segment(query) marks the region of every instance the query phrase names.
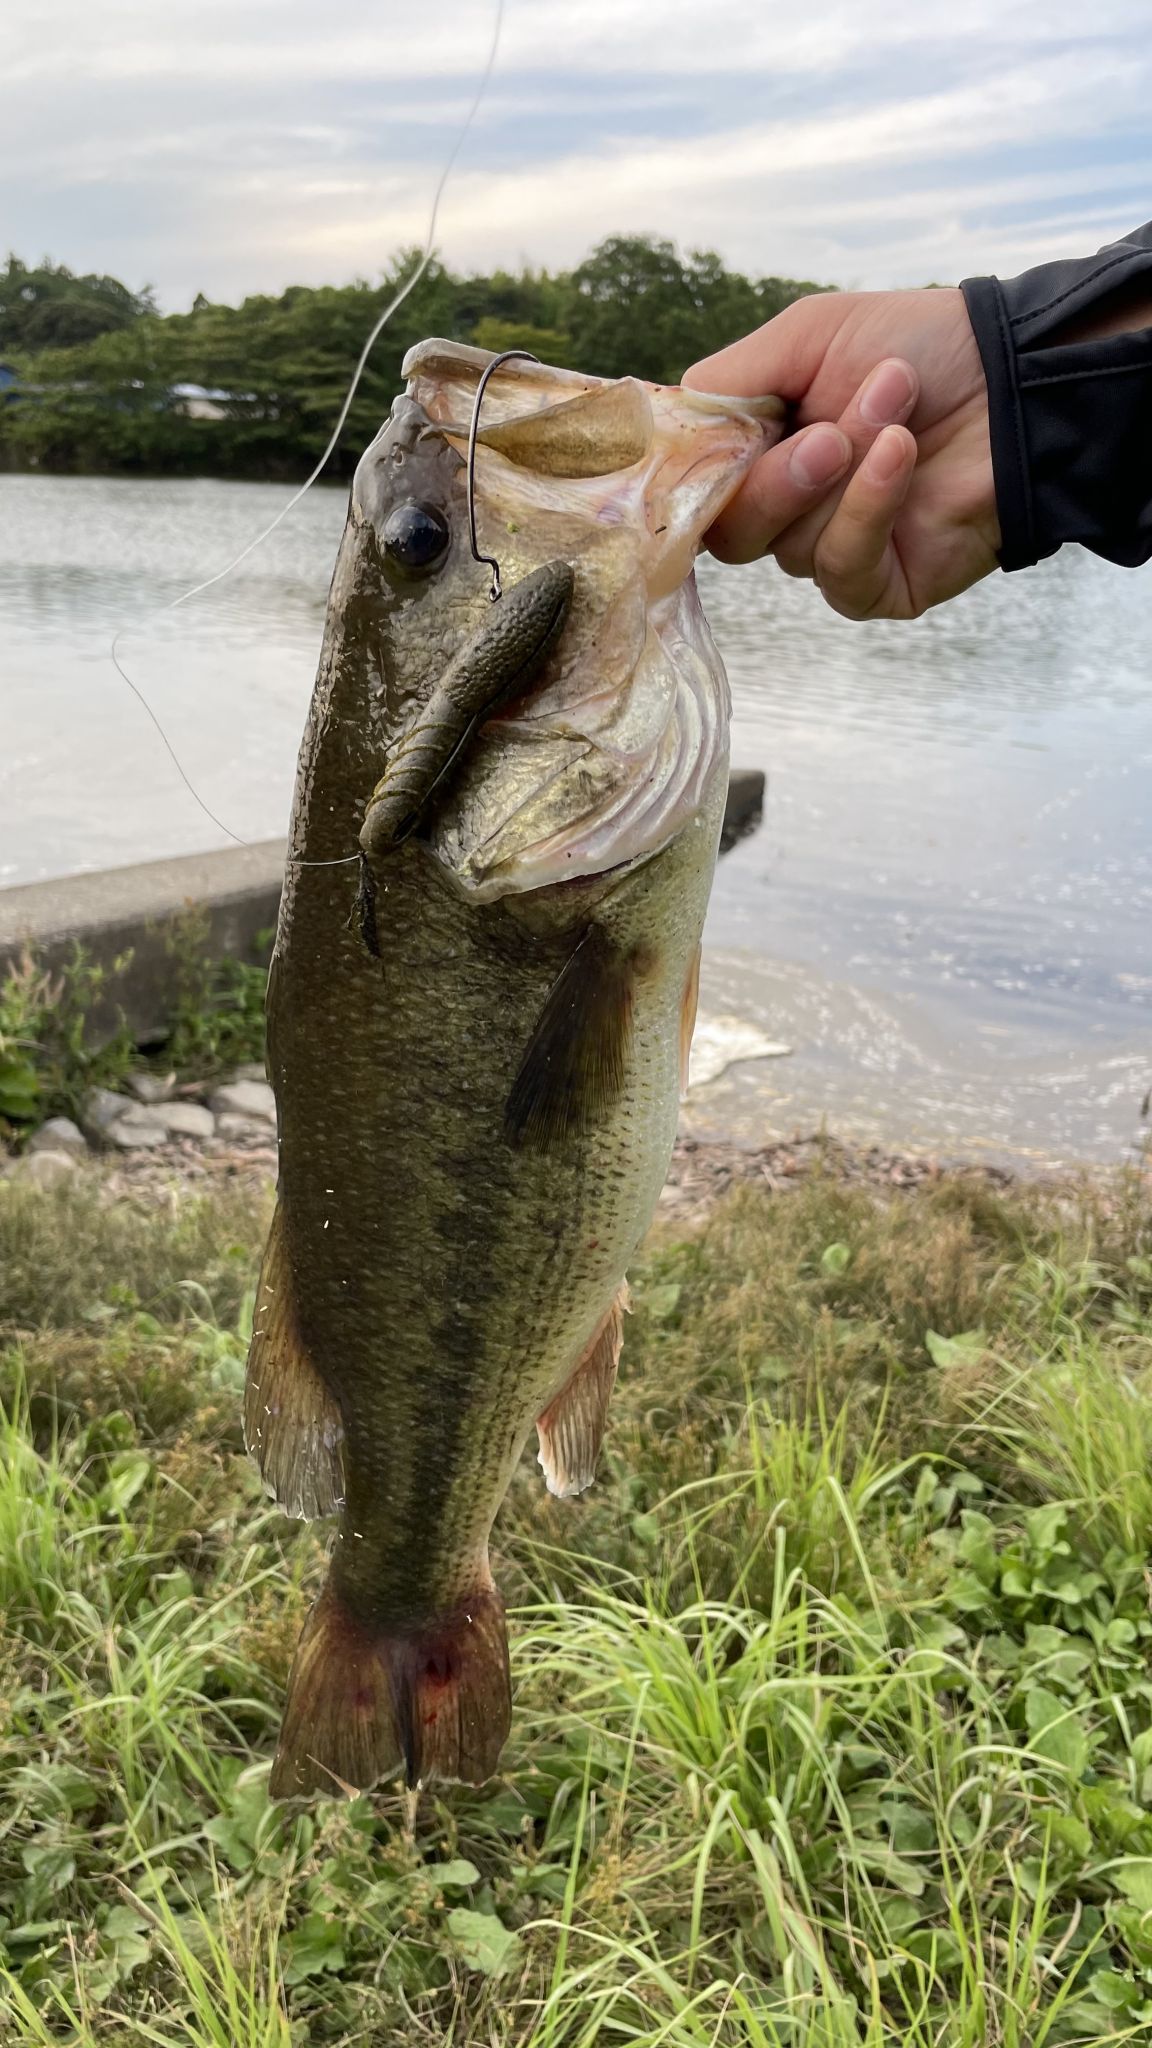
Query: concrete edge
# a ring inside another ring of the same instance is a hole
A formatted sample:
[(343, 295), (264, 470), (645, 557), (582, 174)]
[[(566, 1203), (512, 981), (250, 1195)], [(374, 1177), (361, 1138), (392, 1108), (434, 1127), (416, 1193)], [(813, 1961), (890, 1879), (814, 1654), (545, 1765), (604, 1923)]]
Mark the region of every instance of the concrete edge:
[[(39, 964), (54, 973), (66, 967), (77, 945), (115, 984), (90, 1021), (94, 1034), (117, 1028), (120, 1011), (138, 1043), (162, 1035), (170, 1018), (174, 963), (170, 939), (180, 918), (195, 910), (204, 921), (204, 949), (210, 959), (237, 958), (264, 965), (270, 948), (261, 938), (275, 929), (287, 843), (278, 839), (252, 845), (53, 879), (0, 890), (0, 978), (30, 949)], [(760, 823), (766, 778), (758, 769), (731, 771), (721, 850), (726, 851)], [(129, 965), (114, 973), (115, 964), (131, 953)]]

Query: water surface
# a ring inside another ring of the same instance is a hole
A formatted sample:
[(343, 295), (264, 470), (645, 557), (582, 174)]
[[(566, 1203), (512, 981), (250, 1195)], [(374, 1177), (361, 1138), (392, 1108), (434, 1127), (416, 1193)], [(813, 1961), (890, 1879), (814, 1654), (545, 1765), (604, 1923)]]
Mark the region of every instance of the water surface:
[[(1122, 1157), (1141, 1134), (1140, 1103), (1152, 1078), (1152, 825), (1152, 571), (1124, 572), (1068, 549), (1029, 574), (994, 578), (916, 624), (854, 626), (834, 618), (812, 590), (765, 566), (734, 572), (702, 564), (701, 589), (734, 686), (734, 760), (769, 771), (764, 827), (722, 862), (709, 921), (704, 997), (709, 1009), (752, 1018), (795, 1049), (788, 1059), (742, 1064), (700, 1094), (687, 1120), (753, 1138), (820, 1120), (895, 1144), (1055, 1159)], [(314, 490), (263, 548), (224, 584), (172, 613), (159, 609), (230, 559), (286, 501), (284, 487), (216, 482), (0, 477), (0, 885), (228, 844), (188, 794), (150, 721), (109, 662), (110, 639), (124, 625), (122, 657), (212, 812), (240, 837), (256, 840), (283, 832), (345, 501), (343, 491)]]

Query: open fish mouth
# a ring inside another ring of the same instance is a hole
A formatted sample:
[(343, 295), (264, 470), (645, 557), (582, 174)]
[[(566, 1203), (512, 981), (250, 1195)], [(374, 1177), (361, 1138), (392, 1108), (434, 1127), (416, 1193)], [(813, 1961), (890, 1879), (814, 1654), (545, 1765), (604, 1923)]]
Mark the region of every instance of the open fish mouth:
[[(506, 590), (548, 562), (567, 561), (573, 570), (572, 596), (563, 631), (524, 695), (507, 703), (477, 731), (436, 808), (427, 836), (446, 876), (475, 900), (490, 900), (635, 863), (656, 852), (704, 811), (707, 793), (727, 757), (730, 704), (724, 672), (696, 594), (692, 566), (704, 532), (760, 453), (781, 434), (784, 409), (779, 400), (728, 400), (630, 379), (604, 380), (521, 361), (509, 361), (488, 382), (477, 440), (475, 487), (480, 547), (499, 558)], [(486, 352), (435, 339), (410, 350), (404, 365), (409, 395), (449, 445), (463, 451)]]

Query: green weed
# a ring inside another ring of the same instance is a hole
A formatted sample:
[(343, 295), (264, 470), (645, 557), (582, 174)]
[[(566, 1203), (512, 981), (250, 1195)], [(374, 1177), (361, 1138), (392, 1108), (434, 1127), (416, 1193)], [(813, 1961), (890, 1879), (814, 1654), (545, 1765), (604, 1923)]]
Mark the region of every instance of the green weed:
[(8, 1329), (0, 1453), (0, 2037), (20, 2044), (280, 2048), (484, 2042), (499, 2048), (1065, 2048), (1152, 2036), (1152, 1634), (1147, 1575), (1152, 1539), (1152, 1277), (1146, 1197), (1131, 1186), (990, 1196), (974, 1182), (884, 1201), (818, 1180), (786, 1199), (738, 1194), (688, 1243), (657, 1243), (640, 1272), (601, 1483), (582, 1504), (550, 1502), (526, 1458), (498, 1530), (501, 1577), (514, 1598), (515, 1729), (500, 1779), (410, 1800), (396, 1789), (302, 1812), (271, 1806), (264, 1789), (287, 1663), (322, 1564), (323, 1534), (283, 1522), (240, 1453), (236, 1412), (263, 1208), (250, 1193), (128, 1207), (87, 1192), (0, 1187), (0, 1318)]
[[(0, 978), (0, 1134), (17, 1139), (32, 1125), (52, 1115), (77, 1116), (85, 1094), (94, 1086), (119, 1087), (143, 1059), (126, 1027), (117, 984), (132, 963), (128, 952), (105, 970), (76, 945), (66, 968), (50, 974), (29, 951)], [(271, 932), (256, 935), (253, 961), (212, 957), (206, 912), (193, 908), (174, 920), (164, 936), (170, 962), (171, 1009), (163, 1039), (148, 1048), (150, 1056), (197, 1080), (239, 1064), (264, 1058), (264, 1003)]]
[(169, 1030), (162, 1049), (164, 1061), (178, 1071), (208, 1076), (240, 1063), (263, 1059), (265, 1038), (265, 997), (272, 932), (258, 934), (253, 946), (255, 961), (213, 956), (209, 950), (207, 913), (193, 908), (174, 921), (165, 942), (172, 965), (172, 998)]
[(135, 1050), (121, 1018), (118, 1027), (94, 1040), (87, 1025), (93, 1010), (113, 997), (116, 976), (125, 970), (131, 955), (122, 956), (109, 972), (91, 961), (77, 944), (67, 968), (55, 976), (42, 968), (29, 951), (0, 981), (0, 1133), (58, 1114), (75, 1116), (84, 1092), (96, 1085), (115, 1086), (133, 1063)]

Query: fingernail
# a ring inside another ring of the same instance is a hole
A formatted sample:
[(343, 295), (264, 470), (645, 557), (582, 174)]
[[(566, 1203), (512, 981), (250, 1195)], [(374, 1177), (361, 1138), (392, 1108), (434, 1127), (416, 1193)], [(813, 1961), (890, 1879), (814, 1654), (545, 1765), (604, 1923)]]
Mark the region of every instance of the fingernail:
[(907, 443), (904, 434), (887, 429), (879, 435), (865, 458), (862, 468), (871, 481), (881, 484), (889, 482), (905, 463)]
[(851, 451), (846, 436), (834, 427), (821, 425), (798, 438), (789, 460), (789, 470), (794, 481), (806, 488), (817, 488), (831, 483), (847, 465)]
[(859, 401), (860, 415), (866, 423), (879, 426), (900, 423), (911, 408), (916, 388), (913, 374), (908, 365), (899, 359), (889, 359), (878, 366), (865, 385)]

